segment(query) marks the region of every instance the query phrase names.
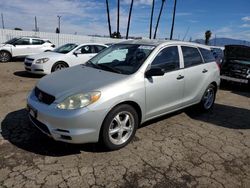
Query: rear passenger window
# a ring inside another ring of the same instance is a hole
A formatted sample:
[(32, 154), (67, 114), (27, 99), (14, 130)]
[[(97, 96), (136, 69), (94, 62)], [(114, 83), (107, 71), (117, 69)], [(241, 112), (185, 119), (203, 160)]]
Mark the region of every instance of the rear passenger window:
[(44, 43), (44, 41), (42, 40), (36, 39), (32, 39), (32, 45), (40, 45)]
[(215, 61), (215, 59), (211, 51), (206, 49), (200, 48), (199, 49), (203, 57), (205, 63), (211, 62)]
[(172, 46), (174, 47), (168, 47), (159, 52), (155, 59), (153, 61), (151, 65), (151, 67), (159, 67), (165, 70), (166, 72), (171, 71), (178, 69), (179, 69), (179, 55), (177, 46)]
[(95, 52), (98, 53), (107, 47), (96, 45), (95, 48)]
[(201, 64), (203, 63), (202, 59), (199, 52), (197, 48), (191, 47), (182, 46), (182, 48), (181, 46), (183, 54), (184, 62), (184, 68), (189, 67)]

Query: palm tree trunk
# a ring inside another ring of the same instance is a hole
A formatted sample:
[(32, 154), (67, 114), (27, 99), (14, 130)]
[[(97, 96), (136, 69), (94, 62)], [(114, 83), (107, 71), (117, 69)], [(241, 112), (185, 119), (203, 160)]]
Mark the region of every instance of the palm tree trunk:
[(109, 7), (108, 0), (106, 0), (107, 14), (108, 21), (109, 33), (110, 38), (111, 36), (111, 25), (110, 20)]
[(119, 31), (119, 19), (120, 5), (120, 0), (118, 0), (117, 3), (117, 35), (118, 37), (120, 32)]
[(135, 0), (131, 0), (131, 2), (129, 14), (127, 27), (126, 38), (127, 40), (128, 38), (129, 31), (130, 25), (131, 16), (133, 5), (133, 1)]
[(154, 40), (156, 37), (157, 31), (160, 19), (162, 13), (163, 7), (165, 0), (162, 0), (162, 2), (160, 10), (158, 17), (156, 26), (154, 36)]
[(155, 0), (153, 0), (152, 3), (151, 15), (150, 24), (150, 28), (149, 39), (151, 39), (152, 33), (152, 23), (153, 19), (154, 7)]
[(172, 40), (173, 36), (174, 25), (175, 23), (175, 18), (176, 8), (177, 0), (175, 0), (174, 3), (174, 8), (173, 15), (172, 24), (170, 36), (170, 40)]

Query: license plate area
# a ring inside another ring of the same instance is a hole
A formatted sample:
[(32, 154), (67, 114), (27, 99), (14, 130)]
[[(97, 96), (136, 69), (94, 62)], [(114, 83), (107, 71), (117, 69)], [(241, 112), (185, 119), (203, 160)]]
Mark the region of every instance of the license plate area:
[(32, 107), (28, 105), (27, 106), (27, 110), (32, 117), (37, 118), (37, 110)]

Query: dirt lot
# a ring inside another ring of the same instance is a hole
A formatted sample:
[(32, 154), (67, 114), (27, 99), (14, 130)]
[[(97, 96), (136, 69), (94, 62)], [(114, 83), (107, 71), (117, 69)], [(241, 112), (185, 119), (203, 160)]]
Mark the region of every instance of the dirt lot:
[(139, 129), (133, 142), (123, 149), (112, 152), (106, 152), (99, 146), (95, 144), (73, 145), (55, 142), (45, 136), (30, 125), (24, 108), (27, 93), (32, 89), (40, 76), (31, 76), (23, 71), (23, 66), (21, 62), (14, 62), (0, 65), (0, 119), (1, 123), (0, 148), (0, 187), (69, 187), (187, 187), (250, 187), (250, 91), (246, 88), (241, 88), (236, 85), (225, 85), (218, 93), (216, 103), (213, 111), (207, 114), (198, 114), (194, 111), (186, 110), (172, 114), (145, 124)]

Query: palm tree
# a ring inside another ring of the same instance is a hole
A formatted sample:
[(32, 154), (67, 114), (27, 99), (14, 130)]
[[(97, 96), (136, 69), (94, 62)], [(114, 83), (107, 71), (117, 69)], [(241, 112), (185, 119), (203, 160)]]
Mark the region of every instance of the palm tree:
[(117, 3), (117, 35), (119, 35), (120, 34), (119, 29), (119, 19), (120, 5), (120, 0), (118, 0)]
[(110, 20), (109, 7), (108, 0), (106, 0), (107, 14), (108, 21), (109, 33), (110, 38), (111, 36), (111, 25)]
[(170, 36), (170, 40), (172, 40), (174, 27), (175, 22), (175, 18), (176, 8), (177, 0), (175, 0), (174, 3), (174, 8), (173, 15), (172, 24)]
[(134, 0), (131, 0), (131, 2), (129, 14), (127, 27), (126, 38), (127, 40), (128, 38), (129, 30), (130, 24), (131, 16), (133, 5)]
[(162, 0), (160, 11), (158, 17), (156, 26), (154, 36), (154, 40), (156, 37), (156, 35), (159, 23), (162, 12), (164, 3), (165, 3), (165, 0)]
[(154, 7), (155, 0), (153, 0), (152, 3), (151, 15), (150, 24), (150, 30), (149, 37), (151, 40), (152, 30), (152, 23), (153, 19)]
[(211, 39), (212, 32), (209, 30), (208, 29), (205, 33), (205, 44), (208, 45), (209, 43), (210, 37)]

